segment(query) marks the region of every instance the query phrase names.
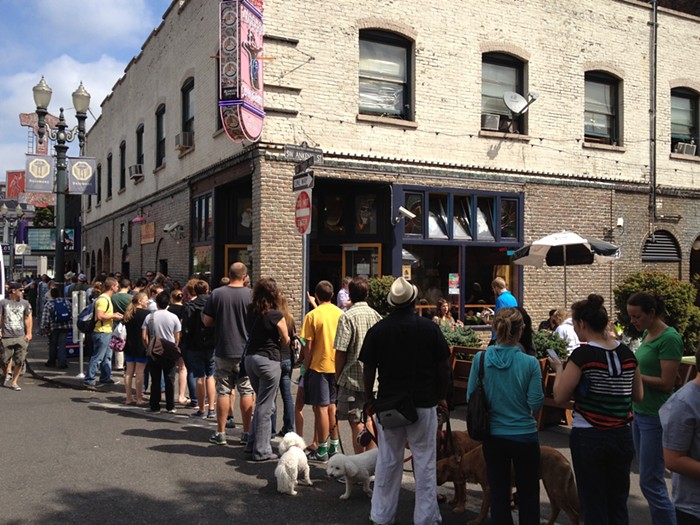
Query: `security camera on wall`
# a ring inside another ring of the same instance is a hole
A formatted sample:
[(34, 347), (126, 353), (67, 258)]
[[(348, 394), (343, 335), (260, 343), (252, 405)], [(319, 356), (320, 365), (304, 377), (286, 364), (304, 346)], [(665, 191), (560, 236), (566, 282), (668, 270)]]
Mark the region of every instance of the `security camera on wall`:
[(163, 228), (163, 232), (165, 233), (169, 233), (175, 231), (178, 226), (178, 222), (175, 222), (171, 224), (166, 224)]
[(403, 206), (399, 206), (398, 211), (401, 217), (405, 218), (406, 219), (411, 220), (416, 218), (416, 215)]

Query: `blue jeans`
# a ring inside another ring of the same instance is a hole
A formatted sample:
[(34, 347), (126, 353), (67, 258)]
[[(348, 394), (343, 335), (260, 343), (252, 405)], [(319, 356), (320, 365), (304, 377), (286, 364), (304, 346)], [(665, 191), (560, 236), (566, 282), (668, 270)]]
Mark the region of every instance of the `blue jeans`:
[(252, 451), (254, 460), (259, 460), (271, 457), (273, 453), (271, 446), (271, 418), (281, 374), (280, 363), (258, 354), (248, 354), (245, 359), (245, 368), (256, 395), (256, 399), (253, 419), (250, 429), (246, 451)]
[(93, 346), (93, 353), (90, 359), (84, 382), (94, 382), (98, 369), (101, 369), (100, 382), (108, 381), (111, 377), (111, 361), (112, 351), (109, 347), (109, 342), (111, 337), (111, 333), (103, 333), (93, 332), (91, 335)]
[[(281, 371), (281, 375), (279, 385), (280, 392), (283, 403), (283, 422), (282, 433), (294, 432), (294, 401), (292, 397), (291, 390), (292, 362), (290, 359), (280, 361)], [(276, 434), (277, 407), (275, 403), (272, 419), (272, 434)]]
[(640, 488), (648, 503), (653, 525), (676, 525), (676, 516), (674, 507), (669, 497), (665, 479), (665, 465), (663, 457), (662, 440), (662, 428), (659, 417), (639, 414), (635, 413), (632, 425), (634, 444), (638, 459), (639, 465)]
[(572, 428), (570, 436), (570, 446), (572, 459), (584, 522), (588, 525), (629, 524), (627, 502), (630, 484), (630, 468), (634, 453), (634, 449), (631, 429), (626, 426), (618, 429), (602, 430), (594, 428)]
[(68, 329), (53, 329), (49, 335), (49, 357), (48, 361), (52, 363), (57, 364), (60, 366), (67, 365), (67, 357), (66, 346), (65, 348), (68, 333)]

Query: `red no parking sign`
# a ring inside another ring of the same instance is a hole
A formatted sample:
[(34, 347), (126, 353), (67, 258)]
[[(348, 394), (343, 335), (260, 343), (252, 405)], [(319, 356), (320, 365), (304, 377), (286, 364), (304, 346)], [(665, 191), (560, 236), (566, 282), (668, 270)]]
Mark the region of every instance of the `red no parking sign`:
[(307, 189), (298, 192), (295, 207), (295, 224), (298, 234), (305, 235), (309, 233), (311, 228), (311, 190)]

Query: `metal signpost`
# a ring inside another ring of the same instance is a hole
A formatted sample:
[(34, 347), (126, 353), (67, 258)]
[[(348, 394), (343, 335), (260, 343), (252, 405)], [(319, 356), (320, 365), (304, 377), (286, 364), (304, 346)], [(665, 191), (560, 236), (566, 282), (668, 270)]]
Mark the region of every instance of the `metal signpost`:
[(77, 327), (78, 316), (86, 306), (86, 291), (73, 291), (71, 299), (72, 309), (72, 329), (73, 341), (79, 341), (79, 372), (76, 377), (82, 379), (85, 377), (84, 372), (84, 343), (85, 335), (78, 330)]

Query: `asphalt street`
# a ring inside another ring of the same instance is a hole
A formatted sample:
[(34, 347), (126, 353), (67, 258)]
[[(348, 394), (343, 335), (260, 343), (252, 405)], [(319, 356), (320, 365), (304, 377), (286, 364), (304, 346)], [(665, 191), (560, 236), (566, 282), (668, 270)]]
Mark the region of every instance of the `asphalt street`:
[[(0, 506), (0, 523), (10, 525), (30, 523), (170, 524), (175, 523), (214, 524), (242, 521), (253, 524), (368, 524), (369, 500), (358, 487), (347, 502), (338, 499), (345, 487), (326, 477), (324, 464), (312, 463), (313, 487), (300, 486), (298, 497), (277, 494), (273, 462), (259, 464), (247, 460), (239, 443), (240, 429), (229, 431), (229, 446), (211, 445), (207, 440), (215, 426), (213, 421), (190, 418), (193, 409), (178, 407), (177, 414), (152, 414), (142, 408), (124, 406), (123, 384), (84, 390), (78, 378), (77, 359), (64, 371), (44, 368), (46, 339), (38, 336), (31, 345), (30, 372), (21, 380), (22, 392), (0, 387), (0, 441), (3, 450), (0, 474), (3, 502)], [(441, 504), (443, 524), (463, 524), (475, 517), (482, 498), (479, 486), (468, 485), (467, 512), (455, 515), (447, 504)], [(650, 522), (646, 503), (641, 495), (634, 464), (629, 505), (631, 522), (642, 525)], [(414, 484), (411, 471), (404, 472), (397, 523), (412, 524)], [(555, 447), (568, 457), (568, 428), (559, 426), (541, 432), (541, 442)], [(452, 415), (453, 429), (464, 430), (464, 407), (459, 407)], [(540, 491), (542, 520), (549, 516), (549, 503), (544, 489)], [(349, 427), (341, 425), (343, 443), (350, 448)], [(311, 434), (312, 414), (307, 407), (305, 426), (307, 435)], [(452, 497), (451, 484), (440, 487), (439, 492)], [(569, 524), (568, 518), (562, 513), (556, 523)]]

